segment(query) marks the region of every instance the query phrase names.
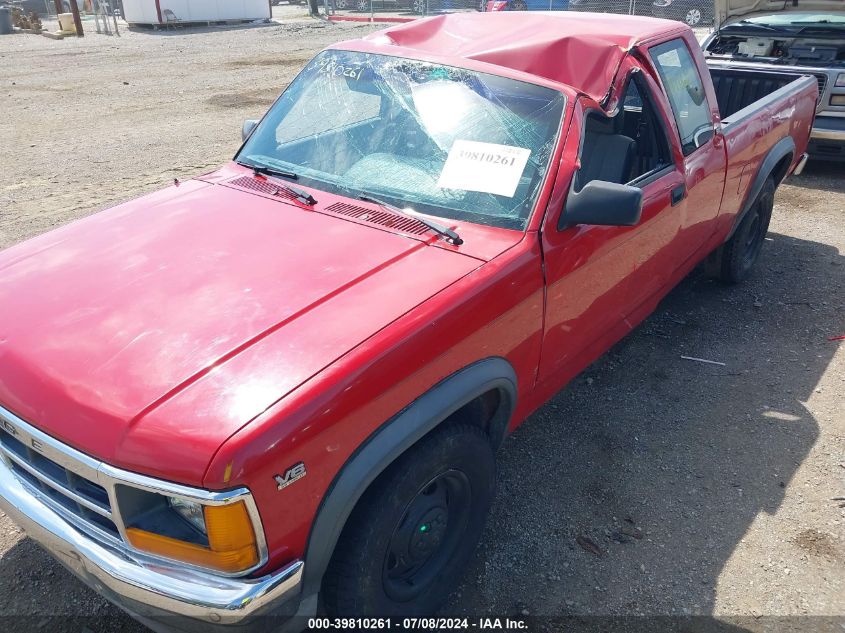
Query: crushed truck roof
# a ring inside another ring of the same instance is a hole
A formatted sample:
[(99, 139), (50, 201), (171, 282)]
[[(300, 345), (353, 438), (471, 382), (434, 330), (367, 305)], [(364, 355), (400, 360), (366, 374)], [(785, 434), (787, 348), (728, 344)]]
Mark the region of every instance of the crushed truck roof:
[(604, 97), (622, 60), (630, 49), (637, 44), (658, 36), (688, 28), (678, 22), (638, 16), (568, 12), (505, 12), (499, 13), (460, 13), (433, 17), (395, 26), (367, 36), (356, 42), (345, 42), (339, 46), (370, 52), (412, 57), (417, 53), (444, 59), (450, 57), (474, 60), (526, 73), (571, 86), (598, 101)]

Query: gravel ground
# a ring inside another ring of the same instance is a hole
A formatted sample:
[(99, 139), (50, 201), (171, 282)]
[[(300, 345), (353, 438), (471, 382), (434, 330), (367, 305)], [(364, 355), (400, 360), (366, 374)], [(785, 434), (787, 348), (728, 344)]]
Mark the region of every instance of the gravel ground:
[[(506, 441), (500, 455), (501, 485), (481, 548), (464, 584), (444, 613), (481, 615), (716, 615), (732, 622), (730, 630), (841, 630), (845, 605), (845, 512), (832, 498), (845, 495), (845, 351), (827, 338), (845, 334), (845, 182), (843, 166), (811, 163), (802, 177), (790, 179), (778, 192), (771, 232), (755, 276), (745, 285), (728, 288), (694, 274), (676, 289), (645, 324), (572, 383)], [(329, 42), (362, 35), (372, 26), (297, 20), (252, 28), (127, 32), (120, 39), (94, 35), (62, 41), (23, 35), (0, 37), (0, 137), (6, 141), (0, 161), (0, 246), (6, 246), (114, 203), (210, 169), (231, 157), (238, 144), (241, 120), (260, 114), (307, 60)], [(0, 616), (14, 616), (2, 628), (145, 631), (74, 579), (0, 514)], [(725, 367), (681, 360), (682, 355), (718, 360)], [(77, 615), (85, 619), (50, 619), (55, 615)]]

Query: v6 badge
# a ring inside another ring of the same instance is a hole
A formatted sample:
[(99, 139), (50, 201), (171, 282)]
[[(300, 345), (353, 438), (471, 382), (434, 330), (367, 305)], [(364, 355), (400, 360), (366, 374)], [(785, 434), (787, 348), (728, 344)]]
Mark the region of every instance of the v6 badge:
[(278, 490), (282, 490), (296, 481), (306, 476), (306, 468), (304, 462), (299, 462), (286, 470), (283, 475), (275, 475), (274, 478), (278, 485)]

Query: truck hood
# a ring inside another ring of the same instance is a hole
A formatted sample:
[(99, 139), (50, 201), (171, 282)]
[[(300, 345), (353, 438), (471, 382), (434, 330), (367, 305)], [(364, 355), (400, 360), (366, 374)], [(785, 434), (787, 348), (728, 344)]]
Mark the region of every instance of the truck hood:
[(783, 12), (819, 11), (830, 12), (841, 12), (844, 8), (842, 0), (715, 0), (716, 20), (717, 27), (722, 25), (734, 18), (746, 18), (756, 15), (770, 14)]
[[(453, 247), (433, 246), (433, 235), (410, 236), (304, 208), (221, 184), (195, 180), (137, 199), (0, 252), (0, 404), (60, 440), (113, 465), (187, 483), (199, 483), (210, 458), (222, 442), (254, 416), (385, 325), (483, 263)], [(174, 420), (162, 414), (162, 406), (200, 382), (204, 383), (203, 402)], [(499, 231), (499, 249), (520, 240), (522, 233)]]

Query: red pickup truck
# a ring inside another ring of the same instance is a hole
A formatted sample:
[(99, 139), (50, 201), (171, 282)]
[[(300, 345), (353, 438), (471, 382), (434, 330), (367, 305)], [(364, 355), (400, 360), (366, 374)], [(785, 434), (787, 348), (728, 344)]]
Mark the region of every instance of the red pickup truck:
[(434, 613), (455, 586), (478, 539), (496, 486), (495, 452), (507, 433), (649, 314), (665, 294), (701, 261), (728, 283), (746, 278), (761, 250), (778, 184), (803, 164), (818, 93), (816, 78), (791, 76), (785, 84), (743, 69), (709, 71), (691, 30), (681, 23), (625, 16), (556, 13), (500, 14), (439, 15), (326, 49), (309, 63), (257, 125), (249, 124), (235, 160), (215, 171), (107, 210), (3, 251), (0, 263), (0, 508), (80, 578), (136, 617), (157, 627), (266, 623), (265, 614), (302, 628), (310, 615), (399, 617)]

